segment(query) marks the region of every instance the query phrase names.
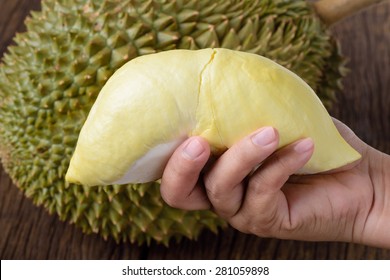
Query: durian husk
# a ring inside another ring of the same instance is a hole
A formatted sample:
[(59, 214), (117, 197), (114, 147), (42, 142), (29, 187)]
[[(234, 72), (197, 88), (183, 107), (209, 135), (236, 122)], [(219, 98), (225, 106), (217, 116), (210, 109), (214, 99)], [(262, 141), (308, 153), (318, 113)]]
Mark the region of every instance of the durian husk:
[(127, 241), (140, 243), (155, 241), (166, 244), (173, 238), (179, 239), (184, 236), (194, 240), (204, 228), (217, 232), (218, 228), (227, 224), (210, 211), (184, 211), (168, 207), (160, 198), (159, 183), (101, 186), (92, 188), (65, 183), (64, 177), (82, 125), (101, 88), (114, 71), (131, 59), (137, 56), (172, 49), (198, 49), (212, 47), (220, 47), (256, 53), (270, 58), (301, 76), (316, 92), (326, 106), (330, 106), (340, 85), (340, 80), (344, 72), (344, 61), (340, 55), (338, 45), (305, 1), (267, 0), (239, 1), (175, 0), (159, 1), (125, 0), (42, 0), (42, 11), (34, 12), (25, 21), (27, 32), (16, 35), (14, 46), (8, 48), (0, 66), (0, 154), (4, 167), (14, 182), (35, 204), (44, 206), (50, 213), (55, 213), (62, 219), (80, 226), (86, 233), (98, 233), (105, 238), (111, 237), (118, 241)]

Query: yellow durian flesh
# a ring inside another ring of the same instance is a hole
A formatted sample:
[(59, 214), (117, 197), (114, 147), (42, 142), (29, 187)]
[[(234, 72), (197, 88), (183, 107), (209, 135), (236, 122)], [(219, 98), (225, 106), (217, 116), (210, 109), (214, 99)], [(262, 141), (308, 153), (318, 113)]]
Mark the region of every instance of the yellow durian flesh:
[(263, 126), (273, 126), (278, 130), (280, 137), (279, 148), (304, 137), (311, 137), (316, 145), (312, 158), (299, 172), (305, 174), (322, 172), (337, 168), (359, 159), (360, 155), (340, 136), (324, 106), (310, 87), (295, 74), (272, 61), (258, 55), (224, 49), (204, 49), (199, 51), (176, 50), (138, 57), (127, 63), (110, 78), (100, 93), (80, 133), (77, 145), (66, 176), (67, 181), (91, 186), (96, 185), (118, 183), (138, 183), (156, 180), (161, 177), (165, 164), (176, 147), (189, 136), (200, 135), (208, 141), (214, 154), (220, 154), (244, 136)]

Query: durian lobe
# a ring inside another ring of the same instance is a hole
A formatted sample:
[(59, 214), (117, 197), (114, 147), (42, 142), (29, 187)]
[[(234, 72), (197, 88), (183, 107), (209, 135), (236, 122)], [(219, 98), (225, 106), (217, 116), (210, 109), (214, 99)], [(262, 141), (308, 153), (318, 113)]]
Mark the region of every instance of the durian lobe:
[(315, 93), (305, 82), (292, 72), (272, 61), (261, 56), (222, 48), (195, 50), (172, 50), (133, 59), (118, 70), (108, 81), (99, 94), (80, 133), (77, 145), (65, 178), (67, 181), (88, 186), (110, 184), (143, 183), (161, 179), (166, 164), (176, 148), (190, 136), (200, 136), (208, 142), (213, 155), (219, 155), (247, 135), (260, 127), (273, 125), (279, 132), (279, 148), (305, 137), (309, 137), (314, 141), (315, 148), (310, 160), (296, 173), (301, 174), (314, 174), (336, 169), (358, 160), (361, 156), (339, 134), (331, 118)]

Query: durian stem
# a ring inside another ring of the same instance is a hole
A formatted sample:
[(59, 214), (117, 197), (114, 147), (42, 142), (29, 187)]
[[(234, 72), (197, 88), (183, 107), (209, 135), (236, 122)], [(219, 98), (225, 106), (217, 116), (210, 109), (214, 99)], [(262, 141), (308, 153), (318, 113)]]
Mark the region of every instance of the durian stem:
[(329, 26), (365, 8), (370, 6), (384, 1), (385, 0), (320, 0), (313, 3), (314, 8), (316, 12), (323, 22)]

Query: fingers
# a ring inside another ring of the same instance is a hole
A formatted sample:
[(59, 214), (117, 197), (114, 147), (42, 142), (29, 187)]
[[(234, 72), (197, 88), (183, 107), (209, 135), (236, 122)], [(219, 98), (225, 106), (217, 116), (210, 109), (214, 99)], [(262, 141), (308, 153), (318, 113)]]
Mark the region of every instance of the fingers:
[(210, 156), (210, 149), (206, 141), (199, 137), (193, 137), (184, 142), (173, 154), (164, 171), (161, 187), (161, 194), (164, 200), (173, 207), (190, 210), (207, 209), (211, 206), (216, 213), (227, 220), (233, 226), (242, 231), (264, 236), (283, 234), (281, 228), (287, 229), (291, 226), (289, 206), (285, 196), (281, 189), (291, 175), (305, 165), (313, 153), (314, 145), (310, 139), (303, 139), (275, 152), (278, 145), (278, 132), (269, 126), (261, 129), (246, 137), (234, 145), (221, 156), (204, 176), (205, 191), (203, 185), (198, 182), (200, 174)]
[(292, 174), (293, 174), (305, 165), (310, 158), (314, 150), (314, 143), (310, 138), (306, 138), (289, 145), (277, 152), (268, 159), (261, 168), (256, 171), (251, 177), (249, 184), (248, 195), (254, 195), (258, 192), (265, 193), (265, 192), (272, 193), (278, 191), (282, 187)]
[(246, 137), (234, 145), (223, 154), (216, 162), (213, 167), (204, 177), (204, 181), (209, 199), (215, 211), (222, 217), (227, 219), (235, 215), (241, 205), (245, 189), (242, 182), (249, 173), (258, 165), (274, 152), (278, 145), (278, 133), (271, 127), (265, 127)]
[(198, 179), (201, 171), (210, 156), (210, 149), (208, 143), (200, 137), (191, 137), (176, 149), (176, 150), (168, 162), (163, 174), (160, 190), (162, 197), (166, 203), (173, 207), (189, 210), (207, 209), (211, 207), (202, 184), (198, 184)]
[(278, 235), (282, 234), (283, 229), (288, 229), (291, 225), (289, 209), (288, 203), (281, 189), (291, 175), (304, 166), (309, 160), (314, 150), (314, 145), (312, 139), (303, 139), (292, 144), (278, 151), (267, 159), (262, 166), (251, 175), (245, 197), (242, 206), (235, 216), (231, 218), (230, 223), (235, 227), (261, 236)]

